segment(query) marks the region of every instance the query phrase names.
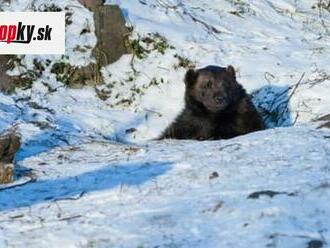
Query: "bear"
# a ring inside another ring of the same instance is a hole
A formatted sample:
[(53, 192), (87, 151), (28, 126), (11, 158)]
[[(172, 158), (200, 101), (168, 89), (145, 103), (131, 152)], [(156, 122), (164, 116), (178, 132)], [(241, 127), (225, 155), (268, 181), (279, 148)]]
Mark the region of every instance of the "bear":
[(263, 122), (245, 89), (236, 81), (236, 73), (234, 67), (230, 65), (226, 68), (217, 66), (209, 66), (199, 69), (189, 69), (186, 73), (184, 81), (185, 85), (185, 106), (182, 112), (176, 118), (173, 123), (168, 126), (158, 139), (179, 139), (208, 140), (229, 139), (237, 136), (264, 129)]

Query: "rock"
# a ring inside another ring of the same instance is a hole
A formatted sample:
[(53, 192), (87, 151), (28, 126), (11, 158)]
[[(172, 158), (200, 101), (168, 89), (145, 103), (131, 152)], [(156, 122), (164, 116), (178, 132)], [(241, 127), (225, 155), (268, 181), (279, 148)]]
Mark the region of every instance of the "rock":
[(320, 126), (318, 127), (321, 128), (330, 128), (330, 114), (326, 115), (316, 120), (318, 121), (322, 121), (324, 123)]
[(1, 135), (0, 136), (0, 163), (12, 163), (14, 156), (17, 151), (20, 147), (20, 137), (14, 132), (16, 131), (8, 131)]
[(0, 135), (0, 184), (7, 183), (11, 182), (13, 173), (13, 163), (14, 157), (16, 153), (20, 147), (21, 143), (20, 142), (20, 137), (12, 130)]
[(0, 185), (3, 184), (7, 184), (11, 182), (12, 181), (13, 171), (13, 164), (1, 164), (0, 162)]
[(219, 177), (219, 176), (218, 172), (215, 171), (213, 172), (209, 175), (209, 179), (212, 180)]
[(27, 71), (15, 76), (9, 76), (6, 72), (14, 68), (16, 63), (20, 63), (20, 58), (16, 56), (12, 55), (0, 55), (0, 91), (4, 92), (4, 93), (8, 94), (12, 93), (15, 89), (16, 88), (20, 88), (25, 89), (31, 87), (31, 86), (33, 82), (37, 77), (37, 72), (36, 72), (32, 70), (27, 70)]
[(106, 0), (79, 0), (80, 3), (84, 6), (90, 10), (94, 12), (98, 7), (103, 5), (105, 1)]
[(94, 63), (90, 63), (89, 65), (82, 67), (76, 67), (69, 64), (69, 63), (60, 62), (54, 64), (51, 70), (52, 73), (56, 74), (56, 79), (71, 88), (81, 88), (84, 86), (93, 86), (97, 85), (102, 82), (102, 77), (98, 65)]
[(125, 40), (129, 32), (125, 24), (125, 20), (118, 5), (112, 5), (104, 6), (104, 0), (79, 0), (85, 7), (93, 11), (94, 13), (95, 32), (97, 37), (98, 42), (93, 50), (93, 55), (96, 59), (96, 63), (92, 63), (83, 67), (76, 67), (64, 62), (59, 62), (54, 64), (51, 70), (51, 72), (56, 74), (57, 80), (65, 84), (71, 88), (81, 88), (86, 85), (93, 86), (102, 83), (102, 76), (100, 72), (100, 68), (116, 61), (124, 54), (128, 53), (125, 44)]
[(309, 240), (308, 247), (309, 248), (322, 248), (323, 246), (323, 242), (320, 240), (311, 240), (310, 242)]
[(125, 25), (125, 20), (123, 16), (120, 8), (116, 5), (108, 5), (104, 6), (100, 6), (94, 10), (94, 14), (95, 30), (98, 42), (96, 46), (93, 51), (93, 55), (96, 57), (97, 63), (100, 67), (105, 66), (112, 63), (116, 61), (124, 54), (129, 53), (127, 48), (125, 42), (129, 33), (128, 29)]
[(72, 88), (80, 88), (79, 85), (79, 83), (83, 82), (84, 83), (80, 86), (89, 85), (90, 85), (94, 86), (98, 84), (102, 81), (102, 77), (99, 70), (99, 66), (94, 63), (90, 63), (90, 64), (84, 67), (81, 67), (74, 72), (71, 78), (71, 84)]
[(10, 61), (13, 57), (14, 56), (6, 55), (0, 55), (0, 91), (4, 92), (8, 92), (13, 86), (14, 79), (10, 76), (6, 74), (6, 71), (10, 69), (11, 65)]
[(262, 196), (267, 196), (271, 198), (272, 198), (277, 195), (283, 195), (292, 196), (296, 196), (296, 193), (279, 192), (270, 190), (262, 190), (264, 191), (259, 191), (251, 193), (248, 197), (248, 199), (258, 199)]

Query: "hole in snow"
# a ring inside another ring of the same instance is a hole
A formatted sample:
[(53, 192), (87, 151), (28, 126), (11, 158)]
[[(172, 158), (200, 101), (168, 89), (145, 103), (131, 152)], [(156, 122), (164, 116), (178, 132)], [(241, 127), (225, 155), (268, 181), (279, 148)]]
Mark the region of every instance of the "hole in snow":
[(290, 90), (288, 86), (277, 86), (267, 85), (255, 91), (251, 94), (253, 102), (261, 116), (267, 128), (291, 126), (293, 125), (291, 115), (289, 104), (289, 94)]

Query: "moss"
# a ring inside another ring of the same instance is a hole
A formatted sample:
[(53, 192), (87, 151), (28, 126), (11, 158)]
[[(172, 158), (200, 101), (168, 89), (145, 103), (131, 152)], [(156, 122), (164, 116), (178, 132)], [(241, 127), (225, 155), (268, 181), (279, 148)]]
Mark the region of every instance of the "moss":
[(193, 68), (195, 67), (195, 63), (192, 62), (192, 61), (185, 57), (181, 56), (177, 54), (175, 54), (174, 57), (178, 59), (178, 63), (175, 65), (174, 66), (175, 70), (176, 69), (180, 67), (185, 68)]
[(153, 44), (153, 50), (157, 50), (159, 53), (164, 54), (167, 49), (174, 49), (174, 47), (169, 45), (168, 42), (168, 40), (163, 36), (158, 33), (153, 33), (155, 34), (150, 34), (154, 41), (152, 44)]
[(73, 12), (68, 11), (68, 8), (66, 8), (65, 18), (65, 22), (66, 26), (68, 26), (72, 24), (72, 18)]
[(24, 73), (19, 76), (16, 76), (12, 77), (11, 87), (9, 87), (6, 91), (7, 94), (13, 94), (17, 88), (24, 90), (31, 88), (33, 83), (38, 77), (34, 71), (29, 71)]
[(316, 9), (316, 8), (321, 10), (325, 10), (329, 12), (330, 12), (330, 1), (328, 0), (318, 0), (318, 2), (312, 6), (312, 9)]
[(158, 33), (149, 33), (148, 36), (144, 37), (141, 41), (147, 45), (149, 51), (155, 50), (162, 54), (165, 54), (165, 51), (168, 49), (173, 49), (174, 47), (169, 45), (167, 39), (163, 36)]
[(123, 106), (127, 106), (131, 105), (134, 99), (132, 98), (128, 98), (130, 99), (123, 99), (116, 103), (115, 105), (117, 106), (122, 105)]
[(9, 70), (13, 70), (15, 67), (19, 66), (23, 66), (22, 61), (23, 57), (24, 59), (24, 55), (22, 56), (16, 55), (12, 55), (8, 61), (8, 65), (7, 69)]
[(229, 11), (230, 14), (235, 15), (241, 17), (243, 17), (244, 14), (248, 14), (249, 13), (253, 15), (255, 15), (255, 11), (252, 9), (251, 8), (250, 4), (242, 1), (240, 0), (225, 0), (228, 2), (236, 9), (233, 11)]
[(96, 87), (95, 90), (97, 95), (102, 101), (106, 101), (109, 97), (111, 93), (111, 91), (106, 89), (100, 89)]
[[(174, 49), (174, 47), (170, 45), (169, 44), (167, 39), (163, 36), (158, 33), (148, 33), (147, 35), (143, 37), (139, 37), (135, 39), (129, 39), (126, 41), (126, 45), (128, 48), (138, 59), (142, 59), (146, 58), (149, 53), (153, 51), (157, 51), (159, 53), (164, 55), (167, 49)], [(131, 34), (128, 36), (132, 36), (132, 32)]]
[(61, 82), (67, 85), (69, 85), (70, 81), (70, 77), (72, 74), (75, 68), (68, 63), (66, 62), (56, 62), (58, 63), (54, 63), (50, 72), (56, 74), (56, 77), (57, 81)]
[(10, 58), (8, 61), (7, 68), (5, 69), (12, 70), (16, 67), (19, 67), (24, 68), (24, 72), (19, 75), (13, 76), (10, 77), (10, 82), (9, 86), (5, 89), (4, 90), (7, 94), (11, 94), (14, 93), (16, 89), (23, 89), (23, 90), (31, 88), (34, 81), (41, 77), (42, 74), (45, 69), (45, 67), (42, 63), (42, 62), (36, 59), (33, 60), (33, 68), (31, 69), (27, 69), (25, 65), (22, 62), (22, 58), (23, 60), (24, 56), (10, 56)]
[(49, 4), (45, 4), (41, 5), (38, 9), (39, 11), (46, 12), (61, 12), (62, 10), (63, 9), (57, 6), (58, 5), (53, 4), (47, 5)]
[(242, 17), (242, 14), (241, 16), (242, 12), (240, 11), (230, 11), (227, 13), (234, 15), (239, 16), (237, 17)]
[[(109, 83), (105, 86), (101, 88), (96, 89), (98, 95), (100, 99), (105, 100), (109, 99), (112, 107), (120, 106), (121, 107), (126, 107), (131, 105), (140, 97), (145, 94), (147, 89), (154, 86), (158, 86), (164, 83), (164, 78), (152, 78), (149, 83), (147, 82), (142, 85), (137, 85), (133, 82), (135, 82), (140, 73), (134, 69), (134, 58), (131, 63), (132, 65), (132, 70), (126, 73), (125, 78), (121, 80), (117, 81), (113, 81)], [(166, 38), (158, 33), (149, 33), (142, 37), (137, 34), (137, 38), (132, 39), (133, 33), (133, 28), (128, 27), (129, 33), (127, 37), (127, 47), (133, 54), (136, 59), (144, 59), (152, 52), (156, 52), (161, 54), (165, 54), (168, 49), (173, 49), (174, 47), (169, 44)], [(128, 92), (120, 90), (123, 87), (125, 90), (128, 86)], [(113, 90), (113, 88), (119, 89), (119, 93), (117, 90)]]
[(131, 40), (129, 46), (130, 44), (130, 47), (134, 55), (139, 59), (144, 59), (149, 51), (143, 47), (140, 43), (140, 40), (136, 39), (135, 40)]
[(45, 69), (44, 64), (43, 66), (42, 62), (35, 58), (33, 61), (34, 67), (33, 71), (34, 71), (37, 77), (40, 77)]
[(101, 75), (98, 69), (97, 65), (92, 63), (84, 67), (79, 67), (73, 66), (67, 62), (63, 61), (55, 63), (54, 63), (51, 70), (51, 73), (55, 73), (57, 81), (61, 82), (69, 87), (74, 88), (80, 88), (86, 85), (96, 85), (101, 83)]

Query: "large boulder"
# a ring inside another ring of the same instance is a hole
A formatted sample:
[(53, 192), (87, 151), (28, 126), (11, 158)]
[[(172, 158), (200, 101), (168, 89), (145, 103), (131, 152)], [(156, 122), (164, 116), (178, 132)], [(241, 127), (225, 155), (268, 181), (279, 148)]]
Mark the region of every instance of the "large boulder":
[(28, 70), (19, 74), (20, 75), (10, 76), (6, 72), (12, 70), (19, 62), (20, 64), (20, 59), (18, 56), (12, 55), (0, 55), (0, 91), (9, 94), (7, 93), (12, 93), (15, 89), (16, 88), (20, 88), (25, 89), (31, 87), (31, 86), (33, 82), (37, 77), (37, 72), (36, 72), (32, 70)]
[(85, 7), (94, 12), (94, 10), (98, 8), (98, 7), (103, 5), (105, 1), (106, 0), (79, 0), (80, 3)]
[(128, 49), (125, 44), (129, 33), (128, 29), (125, 24), (125, 20), (123, 16), (122, 12), (118, 5), (104, 5), (106, 6), (101, 6), (95, 9), (94, 12), (95, 32), (97, 37), (97, 44), (93, 52), (98, 64), (100, 67), (105, 66), (112, 63), (116, 61), (124, 54), (129, 53)]
[(12, 87), (12, 85), (14, 81), (13, 77), (11, 77), (5, 72), (10, 69), (11, 65), (11, 64), (10, 60), (14, 57), (13, 56), (7, 55), (0, 55), (0, 91), (4, 92), (8, 92)]
[(12, 130), (4, 133), (0, 135), (0, 184), (8, 183), (12, 181), (13, 169), (14, 168), (13, 163), (16, 152), (17, 152), (21, 145), (20, 138), (16, 133), (16, 132)]
[(93, 50), (93, 55), (96, 59), (96, 63), (92, 63), (84, 67), (76, 67), (64, 62), (55, 63), (50, 71), (57, 75), (57, 80), (72, 88), (80, 88), (86, 85), (93, 86), (100, 84), (103, 80), (100, 71), (101, 67), (108, 65), (118, 60), (123, 54), (127, 54), (129, 49), (126, 46), (129, 31), (125, 24), (125, 20), (118, 5), (104, 5), (104, 0), (80, 0), (80, 3), (90, 10), (94, 12), (95, 34), (97, 38), (97, 43)]
[(118, 60), (123, 54), (127, 54), (129, 52), (125, 44), (125, 40), (129, 32), (125, 24), (125, 19), (119, 6), (117, 5), (104, 5), (105, 0), (79, 0), (79, 2), (94, 13), (95, 30), (98, 42), (93, 52), (94, 56), (96, 57), (97, 63), (100, 67), (105, 66), (114, 62)]

